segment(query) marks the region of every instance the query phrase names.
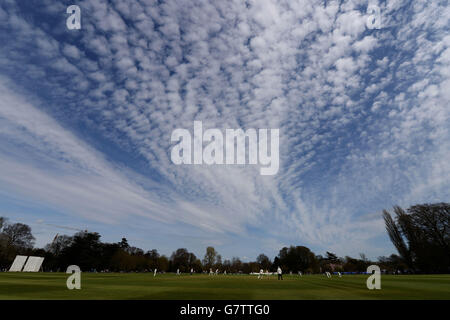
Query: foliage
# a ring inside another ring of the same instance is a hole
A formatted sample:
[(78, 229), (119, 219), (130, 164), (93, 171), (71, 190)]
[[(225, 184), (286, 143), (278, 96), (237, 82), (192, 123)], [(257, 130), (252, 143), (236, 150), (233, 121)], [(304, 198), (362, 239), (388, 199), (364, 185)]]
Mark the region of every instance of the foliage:
[(411, 271), (425, 273), (435, 273), (450, 272), (450, 204), (446, 203), (438, 203), (434, 204), (428, 204), (416, 205), (408, 208), (406, 212), (398, 206), (393, 207), (396, 215), (396, 220), (394, 220), (388, 211), (384, 210), (383, 213), (387, 231), (391, 240), (403, 261)]

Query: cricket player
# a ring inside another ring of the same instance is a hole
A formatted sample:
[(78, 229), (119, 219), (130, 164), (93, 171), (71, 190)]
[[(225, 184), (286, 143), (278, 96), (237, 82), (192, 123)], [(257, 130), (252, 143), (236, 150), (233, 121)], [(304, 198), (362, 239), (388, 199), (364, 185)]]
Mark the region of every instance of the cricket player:
[(277, 272), (278, 276), (278, 280), (283, 280), (282, 275), (282, 271), (281, 267), (278, 267)]
[(260, 269), (259, 276), (258, 274), (258, 279), (261, 279), (263, 276), (263, 269)]

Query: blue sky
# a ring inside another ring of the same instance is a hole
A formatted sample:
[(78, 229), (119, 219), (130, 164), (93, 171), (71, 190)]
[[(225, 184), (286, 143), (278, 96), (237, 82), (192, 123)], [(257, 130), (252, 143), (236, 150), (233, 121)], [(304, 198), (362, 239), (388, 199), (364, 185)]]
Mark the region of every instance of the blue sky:
[[(368, 1), (237, 0), (227, 1), (157, 1), (131, 0), (109, 1), (23, 1), (3, 0), (0, 4), (0, 216), (31, 225), (39, 247), (51, 241), (56, 233), (73, 233), (56, 225), (100, 232), (104, 241), (118, 241), (125, 236), (133, 245), (146, 249), (156, 248), (166, 255), (183, 246), (202, 257), (206, 246), (212, 245), (226, 258), (254, 259), (261, 251), (273, 258), (284, 245), (306, 245), (318, 254), (329, 250), (341, 256), (363, 253), (372, 258), (394, 253), (381, 220), (381, 210), (397, 204), (406, 207), (417, 203), (449, 201), (450, 177), (449, 101), (450, 97), (450, 8), (447, 1), (380, 1), (381, 29), (366, 28)], [(171, 133), (176, 128), (192, 129), (194, 120), (202, 121), (205, 128), (280, 128), (280, 169), (276, 176), (260, 176), (258, 166), (176, 166), (170, 161)], [(81, 7), (81, 30), (66, 29), (66, 8), (73, 3)]]

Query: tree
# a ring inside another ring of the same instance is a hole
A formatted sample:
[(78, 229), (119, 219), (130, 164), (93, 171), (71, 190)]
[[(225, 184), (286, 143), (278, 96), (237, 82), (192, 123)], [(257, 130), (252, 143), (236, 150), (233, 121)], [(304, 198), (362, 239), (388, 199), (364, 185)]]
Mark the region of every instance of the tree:
[(198, 259), (193, 260), (191, 264), (191, 268), (193, 268), (195, 272), (202, 272), (202, 265), (201, 260), (197, 258)]
[(164, 272), (168, 270), (169, 264), (169, 259), (165, 256), (163, 255), (158, 258), (158, 262), (157, 269), (160, 271), (164, 271)]
[(219, 253), (218, 255), (217, 253), (214, 265), (215, 270), (216, 269), (221, 269), (222, 267), (222, 257)]
[(130, 247), (126, 238), (122, 238), (120, 242), (119, 243), (119, 247), (125, 251), (127, 251), (129, 248)]
[(237, 257), (233, 257), (231, 263), (231, 272), (233, 273), (237, 273), (241, 271), (242, 269), (242, 264), (241, 260)]
[(117, 251), (116, 252), (112, 258), (111, 263), (112, 268), (116, 271), (131, 271), (135, 269), (136, 265), (135, 261), (131, 255), (122, 249)]
[(35, 239), (31, 232), (31, 228), (28, 225), (20, 223), (14, 223), (16, 224), (6, 225), (3, 230), (3, 234), (6, 235), (7, 239), (8, 246), (13, 246), (17, 248), (23, 248), (27, 249), (33, 247), (34, 241)]
[(368, 264), (367, 262), (362, 260), (363, 259), (357, 259), (347, 256), (344, 259), (343, 269), (348, 272), (365, 272), (367, 268)]
[(231, 261), (229, 259), (225, 259), (223, 263), (222, 267), (227, 273), (231, 273), (232, 272), (231, 267)]
[(408, 266), (412, 267), (412, 263), (411, 254), (409, 248), (408, 248), (400, 231), (399, 228), (388, 211), (383, 210), (383, 217), (385, 222), (386, 230), (393, 244), (404, 261)]
[(369, 261), (364, 253), (360, 253), (359, 255), (360, 255), (361, 260), (367, 263), (369, 262)]
[[(99, 263), (98, 268), (102, 270), (106, 270), (110, 271), (114, 269), (112, 263), (113, 259), (117, 252), (121, 251), (122, 249), (120, 248), (118, 243), (101, 243), (100, 248), (100, 252)], [(115, 269), (116, 271), (120, 271), (120, 269)]]
[(336, 254), (332, 253), (327, 251), (326, 254), (325, 260), (329, 261), (331, 263), (339, 263), (340, 261)]
[(280, 266), (281, 266), (280, 260), (278, 256), (276, 258), (275, 256), (272, 266), (272, 271), (274, 271)]
[(434, 204), (424, 204), (411, 206), (406, 212), (398, 206), (393, 207), (396, 215), (396, 222), (386, 210), (383, 211), (387, 231), (392, 242), (400, 255), (409, 268), (419, 272), (424, 272), (433, 273), (450, 271), (450, 204), (446, 203), (438, 203)]
[(4, 232), (3, 231), (3, 227), (6, 223), (6, 218), (2, 217), (0, 217), (0, 233)]
[(255, 262), (247, 262), (242, 264), (242, 271), (244, 274), (248, 274), (254, 272), (259, 272), (259, 265)]
[(148, 251), (147, 252), (145, 255), (149, 260), (149, 267), (152, 269), (154, 269), (158, 267), (158, 259), (160, 256), (157, 250), (155, 249)]
[(74, 239), (70, 236), (66, 235), (56, 235), (52, 243), (48, 244), (45, 246), (45, 250), (57, 256), (58, 255), (66, 248), (70, 246), (73, 240)]
[(340, 258), (338, 258), (336, 254), (327, 251), (325, 257), (318, 255), (315, 260), (318, 262), (319, 267), (319, 271), (325, 272), (326, 271), (332, 272), (337, 271), (342, 271), (342, 267)]
[(8, 267), (12, 263), (14, 259), (17, 254), (27, 254), (33, 247), (34, 242), (35, 238), (32, 234), (31, 229), (28, 225), (20, 223), (10, 224), (8, 223), (6, 218), (0, 216), (0, 268)]
[[(3, 233), (4, 227), (6, 227), (6, 223), (7, 219), (3, 217), (0, 217), (0, 249), (5, 248), (6, 248), (7, 244), (7, 238), (6, 234)], [(1, 253), (3, 251), (1, 250), (0, 250)]]
[(6, 225), (6, 218), (2, 217), (0, 217), (0, 270), (4, 267), (9, 264), (8, 251), (8, 240), (7, 236), (3, 233), (4, 226)]
[(206, 253), (204, 257), (203, 262), (204, 267), (208, 269), (213, 267), (216, 262), (216, 258), (218, 254), (214, 247), (207, 247), (206, 249)]
[(265, 270), (268, 270), (271, 266), (272, 264), (270, 258), (264, 254), (259, 254), (256, 260), (257, 264), (258, 262), (259, 267)]
[(102, 245), (100, 241), (100, 235), (95, 232), (79, 232), (74, 235), (72, 244), (68, 247), (63, 250), (61, 254), (61, 262), (62, 266), (66, 266), (74, 264), (79, 266), (81, 270), (88, 271), (101, 267), (101, 253)]
[(427, 241), (432, 242), (439, 247), (450, 256), (450, 204), (442, 203), (436, 203), (438, 204), (422, 205), (416, 205), (409, 208), (408, 211), (413, 222), (422, 232)]
[(278, 256), (279, 258), (279, 262), (283, 268), (287, 271), (304, 271), (308, 270), (310, 272), (316, 268), (317, 262), (314, 253), (311, 252), (309, 248), (302, 246), (290, 246), (289, 248), (285, 247), (281, 249)]
[(383, 272), (384, 271), (390, 273), (396, 273), (397, 271), (406, 272), (404, 271), (408, 269), (408, 267), (404, 262), (404, 261), (400, 256), (393, 254), (388, 257), (384, 257), (384, 256), (378, 258), (378, 263), (377, 263)]
[(173, 271), (180, 269), (181, 272), (185, 272), (189, 271), (191, 266), (196, 259), (195, 255), (193, 253), (189, 253), (187, 249), (183, 248), (180, 248), (173, 252), (170, 259), (172, 266)]

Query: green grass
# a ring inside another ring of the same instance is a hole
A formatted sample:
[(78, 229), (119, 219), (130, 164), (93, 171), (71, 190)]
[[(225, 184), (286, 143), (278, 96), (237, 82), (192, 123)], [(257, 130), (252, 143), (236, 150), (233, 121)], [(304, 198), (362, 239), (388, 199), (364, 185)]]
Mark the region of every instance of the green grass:
[(158, 275), (154, 278), (152, 274), (126, 274), (122, 273), (104, 274), (81, 273), (81, 290), (68, 290), (66, 286), (67, 274), (61, 273), (0, 273), (0, 299), (181, 299), (323, 299), (450, 299), (450, 275), (402, 275), (398, 276), (388, 275), (381, 275), (381, 290), (368, 290), (366, 286), (367, 275), (348, 275), (341, 278), (334, 276), (330, 279), (322, 275), (306, 275), (302, 277), (285, 275), (283, 280), (279, 282), (275, 275), (258, 281), (257, 276), (243, 275), (220, 275), (216, 276), (200, 275), (185, 275), (177, 276), (173, 274)]

